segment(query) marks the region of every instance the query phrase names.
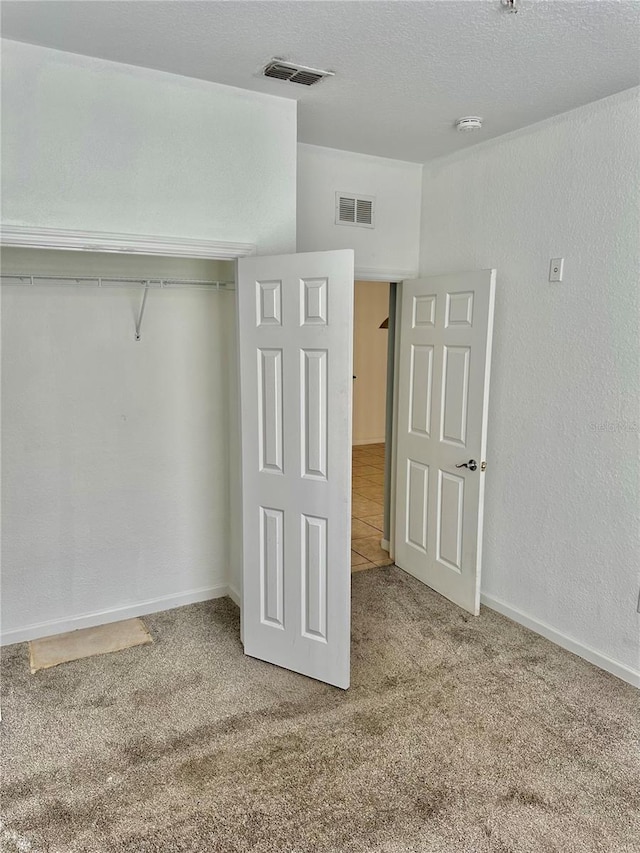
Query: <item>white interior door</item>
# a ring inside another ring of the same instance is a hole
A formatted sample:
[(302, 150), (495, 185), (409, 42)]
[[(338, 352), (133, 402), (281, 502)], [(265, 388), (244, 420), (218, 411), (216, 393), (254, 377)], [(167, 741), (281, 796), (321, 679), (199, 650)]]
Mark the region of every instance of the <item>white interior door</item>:
[(479, 613), (484, 483), (486, 460), (487, 419), (495, 282), (495, 270), (483, 270), (402, 282), (400, 327), (396, 475), (395, 559), (396, 564), (475, 616)]
[(350, 250), (240, 259), (238, 274), (238, 304), (241, 404), (243, 538), (243, 642), (247, 654), (343, 688), (350, 686), (350, 598), (351, 420), (354, 253)]

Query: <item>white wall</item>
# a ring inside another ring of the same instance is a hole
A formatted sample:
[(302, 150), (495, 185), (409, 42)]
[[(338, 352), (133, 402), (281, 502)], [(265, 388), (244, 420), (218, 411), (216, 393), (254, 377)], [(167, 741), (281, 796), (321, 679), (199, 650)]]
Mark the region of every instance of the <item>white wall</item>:
[[(393, 280), (415, 276), (418, 266), (420, 231), (419, 227), (422, 165), (304, 144), (298, 144), (297, 219), (297, 248), (299, 252), (334, 249), (353, 248), (355, 253), (356, 276), (363, 279)], [(376, 196), (375, 229), (335, 224), (335, 191)]]
[(357, 377), (353, 386), (353, 445), (385, 442), (386, 424), (387, 350), (389, 330), (380, 328), (381, 323), (389, 317), (389, 283), (356, 281), (354, 289), (354, 373)]
[[(570, 646), (633, 681), (640, 670), (640, 615), (637, 611), (640, 576), (640, 412), (639, 211), (640, 161), (638, 89), (581, 108), (529, 129), (425, 166), (423, 189), (421, 275), (466, 269), (496, 267), (498, 272), (489, 436), (483, 581), (485, 600)], [(565, 257), (564, 282), (548, 283), (549, 259)]]
[(124, 233), (177, 236), (256, 244), (260, 253), (295, 251), (296, 102), (142, 68), (104, 61), (10, 41), (2, 41), (2, 141), (3, 223)]

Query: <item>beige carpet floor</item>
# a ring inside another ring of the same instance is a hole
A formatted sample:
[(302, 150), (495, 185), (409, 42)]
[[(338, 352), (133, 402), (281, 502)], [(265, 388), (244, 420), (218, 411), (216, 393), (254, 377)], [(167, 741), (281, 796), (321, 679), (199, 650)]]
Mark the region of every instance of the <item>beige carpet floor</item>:
[(156, 642), (106, 656), (82, 660), (30, 675), (26, 643), (3, 650), (3, 758), (1, 850), (18, 851), (116, 853), (374, 853), (552, 853), (637, 853), (640, 849), (640, 692), (487, 609), (474, 620), (394, 567), (372, 569), (353, 576), (352, 688), (345, 693), (243, 656), (238, 634), (238, 610), (227, 598), (162, 613), (144, 619)]

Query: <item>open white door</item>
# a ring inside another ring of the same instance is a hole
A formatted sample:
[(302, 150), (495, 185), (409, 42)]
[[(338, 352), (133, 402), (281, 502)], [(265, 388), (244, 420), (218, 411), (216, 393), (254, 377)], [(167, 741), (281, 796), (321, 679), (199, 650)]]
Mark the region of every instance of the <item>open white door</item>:
[(338, 251), (243, 259), (238, 262), (238, 307), (241, 402), (243, 541), (243, 638), (246, 654), (346, 689), (350, 681), (350, 608), (351, 416), (354, 252)]
[(395, 564), (474, 615), (479, 613), (487, 417), (495, 284), (495, 269), (431, 277), (402, 283), (400, 330), (396, 481)]

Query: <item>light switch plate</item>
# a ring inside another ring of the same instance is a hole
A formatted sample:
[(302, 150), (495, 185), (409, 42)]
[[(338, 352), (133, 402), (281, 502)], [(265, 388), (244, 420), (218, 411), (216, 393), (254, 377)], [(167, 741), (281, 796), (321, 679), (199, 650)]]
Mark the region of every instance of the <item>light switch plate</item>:
[(551, 259), (549, 271), (549, 282), (561, 282), (563, 278), (563, 274), (564, 258), (554, 258), (556, 259)]

